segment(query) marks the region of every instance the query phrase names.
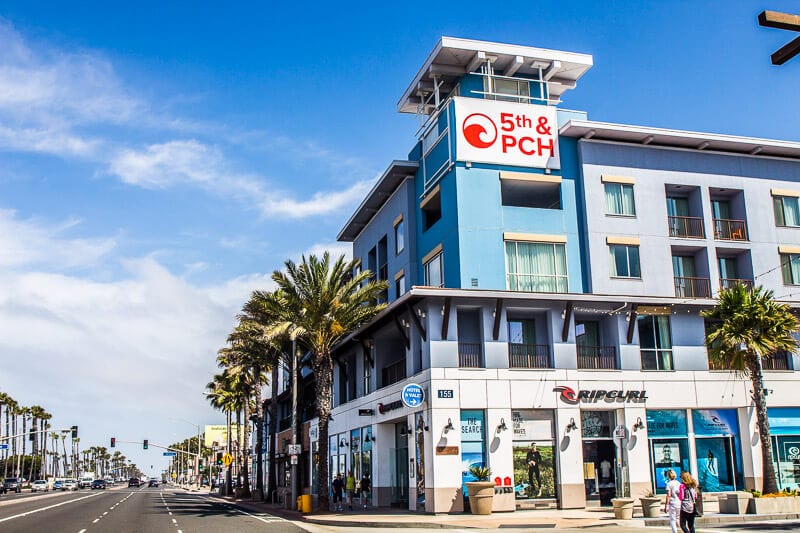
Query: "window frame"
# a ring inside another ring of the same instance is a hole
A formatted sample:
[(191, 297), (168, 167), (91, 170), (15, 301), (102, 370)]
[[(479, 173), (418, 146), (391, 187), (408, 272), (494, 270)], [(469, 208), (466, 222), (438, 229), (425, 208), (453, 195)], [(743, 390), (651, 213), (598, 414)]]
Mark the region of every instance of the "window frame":
[[(642, 279), (641, 270), (641, 262), (640, 245), (626, 244), (613, 243), (608, 245), (611, 263), (610, 278), (629, 279)], [(625, 248), (626, 260), (627, 267), (629, 274), (631, 271), (631, 262), (630, 249), (633, 248), (637, 249), (636, 257), (638, 274), (637, 276), (630, 275), (623, 275), (616, 271), (617, 264), (613, 249), (615, 247), (620, 247)]]
[[(395, 286), (396, 298), (398, 298), (407, 292), (405, 281), (405, 273), (395, 279)], [(402, 290), (400, 289), (402, 284)]]
[[(425, 285), (431, 287), (444, 287), (444, 280), (443, 257), (443, 250), (440, 251), (428, 259), (423, 265), (424, 277)], [(439, 285), (431, 285), (430, 280), (430, 266), (437, 258), (439, 265), (439, 274), (441, 282)]]
[[(637, 334), (639, 331), (639, 320), (645, 318), (649, 319), (652, 330), (654, 345), (652, 348), (642, 348), (641, 335), (639, 335), (640, 365), (642, 371), (653, 372), (668, 372), (675, 371), (674, 356), (674, 346), (672, 338), (672, 328), (670, 315), (660, 315), (648, 314), (646, 315), (640, 315), (636, 317), (637, 323)], [(669, 330), (669, 348), (658, 348), (658, 338), (656, 326), (657, 320), (660, 316), (665, 316), (667, 326)], [(645, 352), (654, 356), (656, 364), (656, 368), (645, 368), (644, 361)], [(661, 368), (661, 353), (667, 353), (669, 357), (669, 368)]]
[[(565, 294), (569, 292), (569, 259), (567, 253), (566, 242), (536, 241), (531, 241), (508, 239), (504, 239), (503, 248), (504, 254), (506, 278), (506, 290), (511, 290), (521, 292), (551, 292), (561, 294)], [(515, 256), (519, 258), (518, 249), (519, 243), (532, 244), (538, 244), (551, 245), (553, 250), (553, 262), (557, 267), (555, 248), (557, 246), (563, 247), (564, 253), (564, 265), (565, 271), (563, 275), (536, 274), (535, 276), (551, 278), (555, 278), (556, 282), (556, 288), (558, 288), (558, 280), (563, 279), (565, 284), (563, 292), (559, 290), (553, 291), (525, 291), (518, 289), (512, 289), (510, 285), (511, 276), (534, 276), (534, 274), (527, 274), (513, 273), (509, 271), (508, 256), (506, 252), (506, 247), (508, 243), (513, 243), (515, 247)]]
[[(782, 277), (782, 281), (785, 286), (800, 286), (800, 279), (795, 279), (791, 275), (791, 269), (790, 265), (793, 257), (798, 261), (800, 261), (800, 254), (794, 253), (779, 253), (779, 258)], [(787, 272), (792, 279), (787, 280)]]
[[(773, 195), (773, 215), (774, 213), (776, 227), (787, 228), (800, 228), (800, 219), (797, 224), (786, 224), (786, 211), (784, 206), (785, 200), (793, 200), (797, 205), (796, 212), (800, 213), (800, 198), (794, 196), (778, 195)], [(780, 217), (782, 220), (782, 224), (779, 220), (779, 210), (780, 212)], [(780, 203), (780, 211), (778, 208)]]
[[(605, 215), (615, 217), (636, 218), (636, 206), (635, 189), (633, 183), (624, 183), (608, 181), (603, 183), (604, 187), (604, 198), (603, 198), (605, 205)], [(609, 212), (609, 208), (608, 204), (605, 200), (605, 197), (607, 193), (606, 188), (610, 186), (614, 186), (619, 187), (621, 197), (623, 197), (623, 187), (629, 187), (631, 191), (631, 196), (633, 199), (633, 213), (628, 213), (621, 212), (619, 213)]]
[(395, 255), (399, 255), (401, 253), (405, 250), (405, 238), (404, 223), (405, 221), (401, 219), (394, 225), (395, 249)]

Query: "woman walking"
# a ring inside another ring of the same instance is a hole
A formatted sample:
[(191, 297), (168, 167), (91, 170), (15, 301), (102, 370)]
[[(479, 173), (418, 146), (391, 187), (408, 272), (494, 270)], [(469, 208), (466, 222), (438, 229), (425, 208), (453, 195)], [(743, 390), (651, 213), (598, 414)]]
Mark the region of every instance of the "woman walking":
[(668, 480), (666, 487), (665, 511), (668, 515), (672, 533), (677, 533), (680, 517), (681, 504), (680, 491), (682, 485), (676, 478), (675, 470), (669, 469), (665, 473)]
[(680, 524), (681, 530), (685, 533), (695, 533), (695, 516), (702, 516), (702, 497), (698, 487), (697, 481), (693, 478), (689, 472), (684, 471), (681, 475), (680, 498), (681, 503), (680, 510)]

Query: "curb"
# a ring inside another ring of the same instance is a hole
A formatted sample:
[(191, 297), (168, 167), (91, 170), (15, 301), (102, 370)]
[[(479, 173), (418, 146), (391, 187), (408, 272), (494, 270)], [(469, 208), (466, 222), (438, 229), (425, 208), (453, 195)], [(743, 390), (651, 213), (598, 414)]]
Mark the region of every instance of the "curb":
[[(767, 514), (763, 515), (751, 514), (743, 514), (739, 515), (729, 514), (719, 514), (708, 516), (698, 517), (695, 522), (696, 526), (724, 524), (735, 524), (752, 523), (781, 520), (795, 520), (800, 519), (800, 513), (786, 513), (784, 514)], [(655, 519), (644, 519), (645, 527), (658, 527), (669, 526), (669, 520), (665, 518), (659, 518)]]

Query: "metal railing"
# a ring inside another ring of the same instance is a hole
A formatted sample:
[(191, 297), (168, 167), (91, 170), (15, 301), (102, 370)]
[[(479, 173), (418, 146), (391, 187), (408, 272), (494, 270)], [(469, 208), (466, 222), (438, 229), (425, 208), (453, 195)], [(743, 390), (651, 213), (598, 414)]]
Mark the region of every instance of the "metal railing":
[(711, 293), (710, 286), (710, 278), (688, 277), (674, 277), (675, 293), (677, 297), (692, 298), (710, 298)]
[(479, 368), (483, 367), (482, 354), (482, 344), (478, 343), (458, 342), (459, 364), (460, 367), (469, 368)]
[(551, 368), (549, 345), (537, 344), (509, 343), (509, 368)]
[(616, 348), (613, 346), (605, 346), (583, 345), (578, 344), (577, 347), (577, 367), (580, 369), (618, 369), (616, 354)]
[(672, 216), (668, 216), (669, 233), (671, 237), (700, 238), (704, 238), (705, 237), (702, 217)]
[(792, 354), (789, 352), (781, 351), (762, 357), (762, 369), (766, 371), (788, 371), (793, 370)]
[(725, 240), (744, 241), (748, 240), (746, 223), (744, 220), (718, 219), (713, 219), (714, 233), (714, 238), (720, 240)]
[(382, 369), (382, 386), (385, 387), (406, 378), (406, 362), (404, 358)]
[(723, 289), (729, 289), (733, 288), (736, 284), (741, 284), (745, 286), (749, 289), (753, 289), (753, 280), (748, 279), (726, 278), (720, 278), (720, 287)]

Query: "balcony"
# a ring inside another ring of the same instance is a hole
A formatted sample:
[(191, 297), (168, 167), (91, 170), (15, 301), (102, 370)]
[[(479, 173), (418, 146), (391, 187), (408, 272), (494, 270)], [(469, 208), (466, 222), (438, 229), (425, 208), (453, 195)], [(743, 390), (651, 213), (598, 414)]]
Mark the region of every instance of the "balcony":
[(482, 343), (458, 342), (459, 363), (459, 367), (464, 368), (483, 368), (482, 353)]
[(609, 370), (618, 369), (616, 354), (616, 348), (612, 346), (577, 345), (577, 365), (578, 369)]
[(701, 217), (675, 216), (668, 216), (669, 233), (670, 237), (697, 238), (703, 238), (705, 237), (703, 225), (703, 221)]
[(509, 368), (551, 368), (550, 357), (550, 350), (548, 345), (533, 344), (509, 343)]
[(711, 294), (709, 278), (689, 277), (674, 277), (675, 293), (676, 297), (691, 298), (710, 298)]
[(747, 279), (725, 278), (720, 278), (720, 289), (729, 289), (733, 288), (736, 284), (741, 284), (749, 289), (753, 289), (753, 280)]
[(402, 380), (406, 378), (406, 363), (405, 359), (402, 359), (382, 369), (382, 386), (384, 387)]
[(748, 239), (746, 222), (742, 220), (720, 219), (713, 219), (714, 231), (714, 238), (718, 240), (747, 241)]
[(766, 356), (762, 358), (762, 369), (765, 371), (793, 371), (792, 353), (783, 351)]

